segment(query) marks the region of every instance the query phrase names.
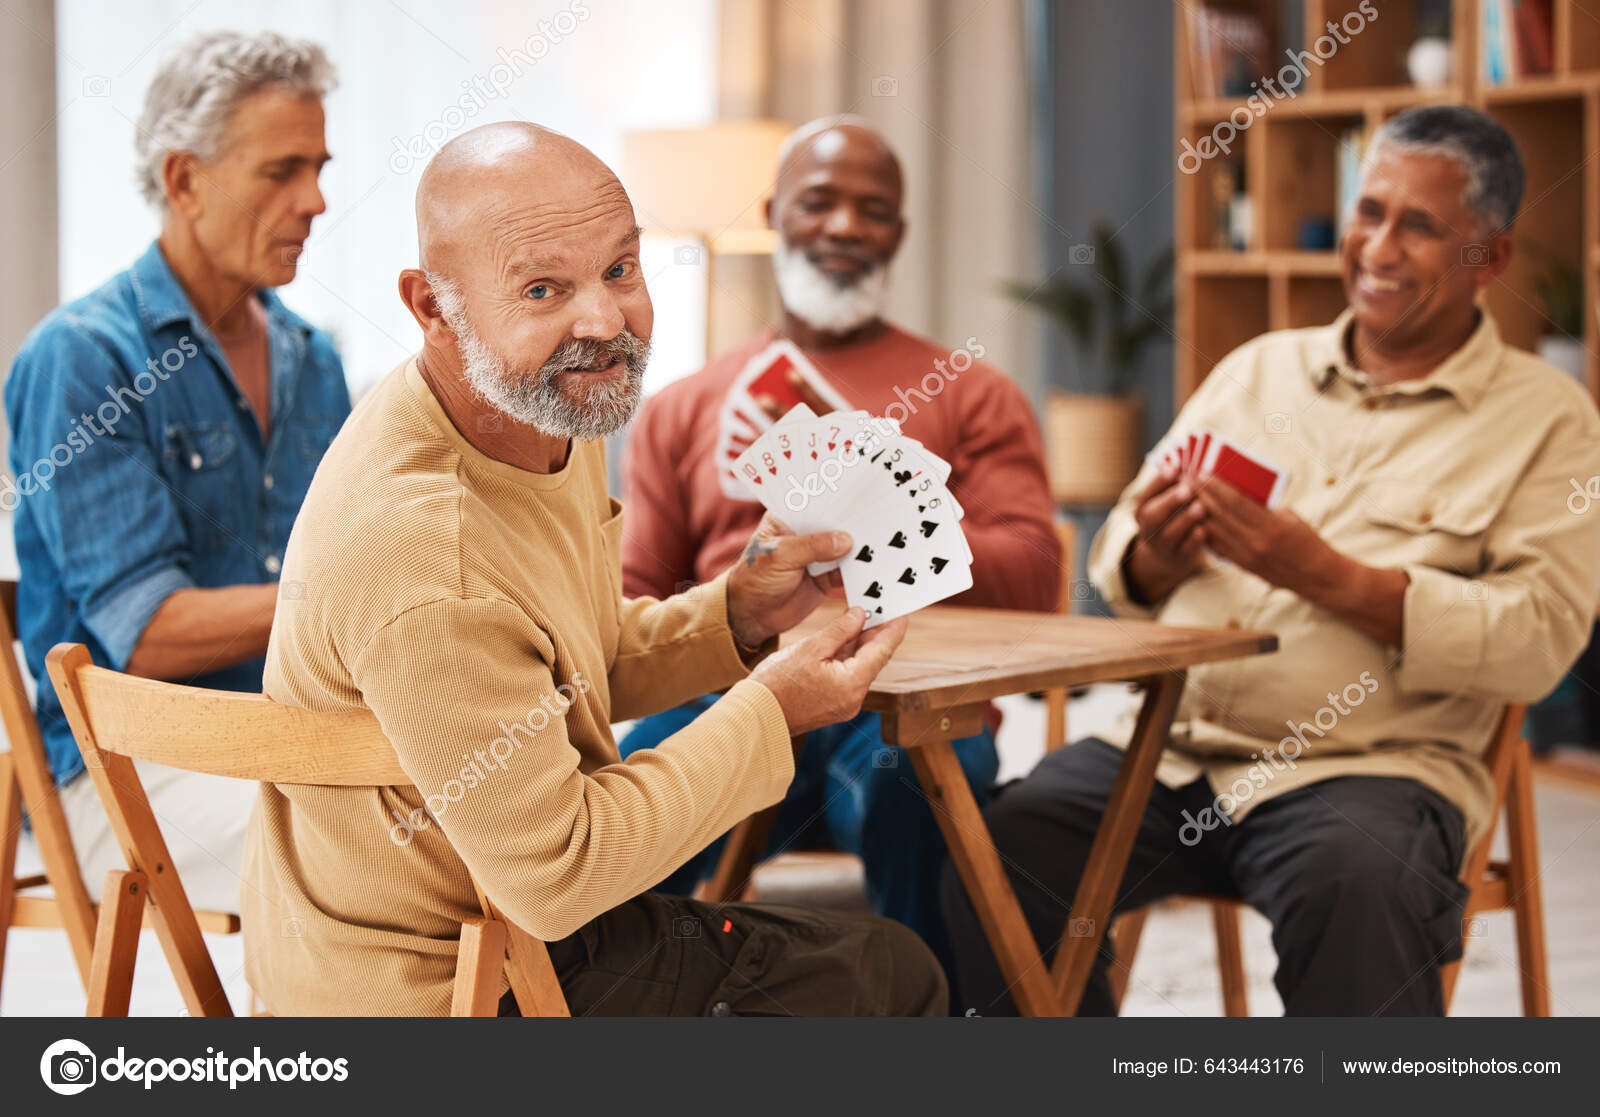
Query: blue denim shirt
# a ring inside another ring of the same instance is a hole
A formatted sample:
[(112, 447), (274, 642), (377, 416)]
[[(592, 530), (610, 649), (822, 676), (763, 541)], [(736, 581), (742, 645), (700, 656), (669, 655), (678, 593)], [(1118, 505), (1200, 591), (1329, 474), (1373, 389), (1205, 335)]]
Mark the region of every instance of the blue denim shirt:
[[(271, 395), (270, 437), (264, 443), (256, 416), (229, 373), (220, 345), (192, 307), (156, 243), (134, 265), (94, 292), (50, 313), (24, 342), (5, 385), (4, 402), (12, 436), (8, 461), (15, 479), (0, 484), (0, 503), (11, 509), (20, 571), (18, 602), (19, 635), (38, 688), (37, 712), (52, 771), (62, 785), (83, 771), (82, 759), (45, 670), (45, 655), (59, 641), (85, 643), (96, 663), (123, 670), (149, 620), (167, 597), (181, 588), (270, 583), (277, 579), (290, 531), (319, 461), (351, 408), (342, 366), (329, 337), (287, 310), (270, 290), (258, 291), (268, 322)], [(259, 692), (264, 662), (259, 658), (185, 681), (212, 688)]]

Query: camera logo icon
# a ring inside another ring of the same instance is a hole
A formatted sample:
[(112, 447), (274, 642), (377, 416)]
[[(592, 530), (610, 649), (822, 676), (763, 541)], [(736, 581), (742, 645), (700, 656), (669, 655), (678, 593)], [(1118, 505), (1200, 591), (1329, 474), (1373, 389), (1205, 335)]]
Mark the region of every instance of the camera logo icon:
[(1481, 267), (1489, 264), (1489, 250), (1487, 245), (1478, 243), (1463, 246), (1461, 250), (1461, 264), (1466, 267)]
[(1072, 917), (1069, 921), (1067, 935), (1073, 938), (1086, 938), (1093, 937), (1095, 933), (1095, 922), (1087, 917)]
[(95, 1055), (86, 1045), (74, 1039), (62, 1039), (54, 1042), (46, 1048), (41, 1058), (40, 1071), (43, 1082), (53, 1092), (60, 1095), (76, 1095), (94, 1085), (97, 1079), (97, 1061)]
[(701, 926), (699, 920), (691, 916), (678, 916), (673, 921), (673, 937), (680, 939), (698, 939), (701, 934)]
[(83, 80), (83, 95), (87, 98), (105, 98), (110, 96), (110, 77), (103, 75), (90, 75)]
[(287, 938), (302, 938), (305, 934), (307, 929), (304, 921), (297, 916), (291, 916), (280, 920), (280, 937)]
[(873, 78), (870, 84), (871, 95), (875, 97), (896, 97), (898, 92), (898, 81), (896, 77), (889, 75), (884, 75)]
[(1095, 261), (1095, 246), (1091, 244), (1077, 244), (1071, 246), (1069, 252), (1070, 263), (1074, 265), (1092, 265)]
[(503, 431), (504, 427), (503, 417), (499, 412), (479, 414), (477, 421), (478, 433), (499, 433)]
[(1091, 582), (1079, 579), (1071, 582), (1071, 599), (1075, 601), (1088, 601), (1094, 599), (1095, 591)]
[(1487, 596), (1487, 585), (1480, 581), (1470, 581), (1462, 585), (1462, 596), (1464, 600), (1485, 600)]
[(701, 262), (702, 255), (700, 245), (681, 245), (674, 249), (674, 261), (676, 265), (691, 266), (698, 266)]
[(881, 748), (874, 753), (873, 760), (873, 767), (882, 769), (897, 768), (899, 764), (899, 755), (897, 750), (892, 748)]
[(1290, 433), (1292, 426), (1292, 419), (1288, 413), (1280, 412), (1273, 412), (1266, 416), (1265, 425), (1266, 431), (1270, 434), (1280, 435)]

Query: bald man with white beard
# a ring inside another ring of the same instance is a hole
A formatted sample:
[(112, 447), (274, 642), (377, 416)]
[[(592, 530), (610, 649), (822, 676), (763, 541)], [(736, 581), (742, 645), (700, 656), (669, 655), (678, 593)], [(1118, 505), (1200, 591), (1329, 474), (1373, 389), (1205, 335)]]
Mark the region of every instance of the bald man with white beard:
[[(264, 785), (247, 855), (244, 910), (248, 980), (274, 1014), (442, 1014), (448, 1010), (460, 920), (476, 912), (475, 882), (509, 920), (545, 941), (574, 1015), (887, 1015), (943, 1013), (948, 998), (938, 965), (917, 938), (892, 921), (750, 905), (709, 905), (642, 892), (737, 821), (781, 797), (793, 773), (790, 735), (852, 715), (905, 632), (903, 622), (862, 633), (863, 612), (851, 609), (817, 635), (775, 652), (777, 635), (807, 617), (830, 585), (806, 575), (806, 563), (844, 555), (851, 543), (839, 532), (798, 537), (765, 521), (729, 573), (668, 600), (622, 598), (618, 558), (623, 511), (606, 493), (602, 437), (625, 425), (636, 408), (652, 324), (632, 205), (614, 174), (580, 144), (528, 123), (482, 126), (445, 146), (424, 173), (416, 198), (421, 265), (400, 274), (400, 294), (423, 331), (424, 347), (372, 390), (319, 468), (288, 548), (283, 577), (305, 591), (279, 603), (264, 683), (274, 700), (316, 710), (370, 709), (395, 747), (414, 787), (338, 788)], [(650, 754), (622, 761), (609, 726), (724, 687), (724, 697)]]

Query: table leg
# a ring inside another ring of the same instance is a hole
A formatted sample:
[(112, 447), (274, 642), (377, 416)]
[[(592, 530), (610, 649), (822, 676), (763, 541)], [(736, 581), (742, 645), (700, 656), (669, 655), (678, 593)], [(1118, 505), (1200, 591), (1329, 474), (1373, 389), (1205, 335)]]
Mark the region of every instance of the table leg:
[(884, 715), (883, 733), (886, 743), (906, 748), (958, 871), (1021, 1013), (1032, 1016), (1061, 1015), (1057, 993), (952, 745), (951, 741), (978, 732), (983, 708), (979, 705), (929, 713)]
[(1066, 930), (1057, 953), (1051, 976), (1064, 1013), (1075, 1014), (1109, 923), (1113, 906), (1154, 782), (1155, 773), (1186, 678), (1186, 671), (1179, 670), (1146, 679), (1146, 696), (1076, 892)]

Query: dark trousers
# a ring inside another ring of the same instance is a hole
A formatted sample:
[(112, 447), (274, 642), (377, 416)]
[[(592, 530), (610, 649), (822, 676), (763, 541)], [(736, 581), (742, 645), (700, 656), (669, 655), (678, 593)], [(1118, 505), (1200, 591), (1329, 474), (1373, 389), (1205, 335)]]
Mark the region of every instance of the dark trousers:
[[(781, 905), (705, 903), (659, 893), (645, 893), (604, 913), (565, 939), (549, 944), (551, 958), (572, 1016), (944, 1016), (948, 1010), (948, 992), (942, 969), (926, 945), (905, 926), (878, 916), (831, 913)], [(500, 1015), (519, 1015), (510, 991), (501, 1000)]]
[[(1206, 831), (1185, 824), (1212, 806), (1215, 793), (1203, 779), (1178, 789), (1155, 786), (1114, 904), (1119, 914), (1178, 893), (1206, 892), (1238, 897), (1270, 918), (1278, 960), (1276, 982), (1288, 1015), (1441, 1015), (1443, 1008), (1438, 966), (1461, 956), (1461, 922), (1467, 891), (1457, 876), (1466, 845), (1461, 813), (1441, 796), (1410, 779), (1341, 776), (1259, 802), (1243, 820)], [(1023, 910), (1048, 962), (1069, 926), (1069, 908), (1124, 754), (1102, 741), (1089, 739), (1046, 756), (1027, 778), (1003, 788), (984, 814)], [(1016, 1013), (1004, 979), (953, 866), (947, 867), (940, 894), (955, 952), (955, 1004), (986, 1016)], [(1115, 1014), (1106, 969), (1112, 953), (1103, 945), (1078, 1011), (1086, 1016)]]

